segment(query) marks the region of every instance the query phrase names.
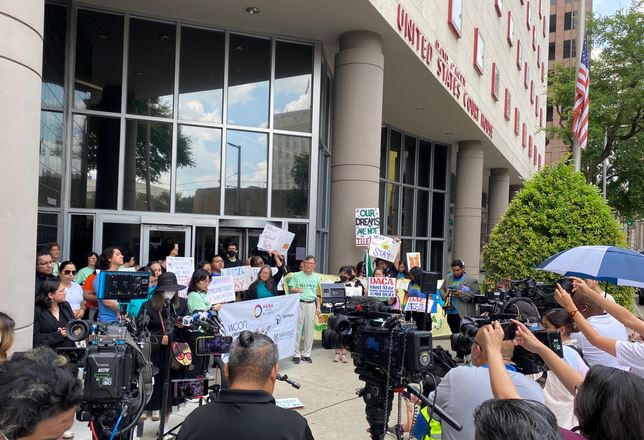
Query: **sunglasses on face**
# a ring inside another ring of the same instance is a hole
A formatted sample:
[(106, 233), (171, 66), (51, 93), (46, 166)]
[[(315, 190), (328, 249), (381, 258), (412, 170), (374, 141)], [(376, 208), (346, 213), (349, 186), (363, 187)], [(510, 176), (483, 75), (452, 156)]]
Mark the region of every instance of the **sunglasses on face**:
[(65, 270), (64, 269), (63, 274), (68, 275), (76, 275), (77, 273), (77, 271), (75, 270)]

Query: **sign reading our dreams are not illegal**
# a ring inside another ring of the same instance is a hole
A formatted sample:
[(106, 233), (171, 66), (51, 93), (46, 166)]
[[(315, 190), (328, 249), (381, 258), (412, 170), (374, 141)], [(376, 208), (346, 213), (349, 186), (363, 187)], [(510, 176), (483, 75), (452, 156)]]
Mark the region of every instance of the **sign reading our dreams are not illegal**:
[(359, 247), (369, 247), (371, 236), (380, 234), (380, 217), (379, 208), (357, 208), (355, 211), (356, 244)]

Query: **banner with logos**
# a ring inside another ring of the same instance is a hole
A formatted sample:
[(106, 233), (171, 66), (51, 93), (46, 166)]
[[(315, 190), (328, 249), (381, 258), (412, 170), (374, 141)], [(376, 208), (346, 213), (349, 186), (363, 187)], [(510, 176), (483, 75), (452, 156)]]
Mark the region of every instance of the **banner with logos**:
[(244, 330), (266, 334), (278, 345), (280, 359), (291, 357), (294, 353), (299, 309), (299, 295), (287, 295), (225, 304), (219, 310), (219, 316), (224, 326), (226, 335), (231, 336), (235, 339)]
[(370, 244), (371, 236), (380, 234), (380, 217), (379, 208), (357, 208), (355, 211), (355, 244), (359, 247), (368, 247)]
[(279, 252), (281, 255), (286, 256), (292, 242), (294, 238), (295, 234), (283, 229), (274, 226), (270, 224), (266, 224), (258, 240), (257, 249), (270, 252), (275, 250)]
[(394, 297), (396, 294), (396, 278), (386, 277), (368, 277), (368, 296), (379, 297)]
[(175, 274), (176, 275), (178, 284), (184, 285), (187, 287), (179, 292), (180, 297), (186, 298), (188, 293), (188, 288), (194, 269), (194, 257), (176, 257), (168, 256), (166, 259), (166, 270)]

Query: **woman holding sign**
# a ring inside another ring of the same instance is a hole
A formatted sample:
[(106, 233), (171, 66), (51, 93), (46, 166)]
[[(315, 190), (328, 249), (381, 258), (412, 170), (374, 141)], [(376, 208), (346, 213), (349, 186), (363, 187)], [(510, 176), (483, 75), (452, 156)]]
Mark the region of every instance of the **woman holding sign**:
[(285, 272), (283, 264), (277, 251), (272, 251), (271, 254), (273, 255), (277, 269), (276, 275), (272, 275), (272, 270), (270, 266), (266, 265), (261, 266), (257, 279), (251, 284), (243, 297), (244, 300), (254, 300), (254, 299), (270, 297), (278, 295), (277, 287)]

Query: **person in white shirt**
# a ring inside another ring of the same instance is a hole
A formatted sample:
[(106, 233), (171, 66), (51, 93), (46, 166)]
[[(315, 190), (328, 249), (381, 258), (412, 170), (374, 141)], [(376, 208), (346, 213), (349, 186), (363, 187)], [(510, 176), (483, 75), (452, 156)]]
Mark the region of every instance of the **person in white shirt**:
[[(586, 319), (579, 311), (577, 306), (581, 303), (594, 302), (598, 308), (603, 308), (614, 321), (619, 322), (626, 332), (625, 326), (633, 330), (640, 335), (644, 335), (644, 323), (623, 307), (610, 301), (588, 286), (588, 284), (583, 280), (574, 277), (573, 281), (575, 297), (573, 301), (570, 295), (558, 286), (555, 295), (556, 301), (567, 310), (574, 320), (585, 340), (595, 348), (601, 350), (612, 359), (616, 360), (619, 368), (628, 370), (644, 378), (644, 342), (635, 341), (631, 342), (620, 330), (617, 337), (611, 332), (602, 331), (591, 319)], [(589, 361), (584, 352), (585, 359)]]
[[(589, 369), (587, 365), (581, 357), (575, 348), (576, 340), (571, 338), (570, 334), (574, 324), (565, 309), (561, 308), (554, 308), (543, 314), (542, 323), (545, 329), (549, 331), (556, 331), (560, 333), (563, 346), (563, 358), (566, 363), (572, 367), (584, 378)], [(578, 424), (577, 419), (574, 414), (574, 397), (566, 388), (555, 374), (548, 372), (544, 388), (544, 403), (555, 414), (559, 426), (566, 429), (571, 429)]]
[(601, 289), (599, 281), (591, 279), (584, 279), (585, 283), (593, 290), (598, 294), (606, 298), (614, 303), (616, 302), (613, 296), (607, 292)]

